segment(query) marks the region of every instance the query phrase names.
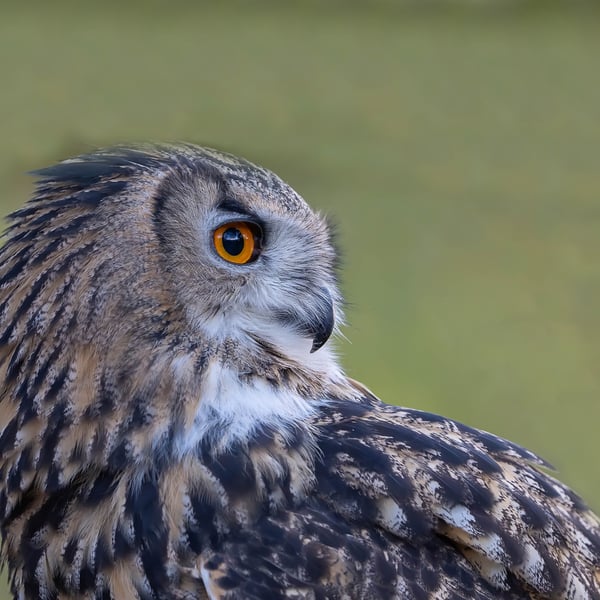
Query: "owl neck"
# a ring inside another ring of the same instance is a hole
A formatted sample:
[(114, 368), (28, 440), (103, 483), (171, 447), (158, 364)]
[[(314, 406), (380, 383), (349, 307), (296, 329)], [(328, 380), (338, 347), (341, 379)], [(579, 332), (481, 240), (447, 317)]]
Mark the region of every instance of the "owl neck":
[[(207, 443), (218, 454), (238, 444), (263, 435), (265, 431), (278, 431), (285, 437), (293, 437), (299, 429), (308, 431), (308, 422), (330, 398), (356, 396), (356, 390), (349, 385), (330, 350), (324, 347), (319, 358), (300, 368), (300, 362), (263, 342), (250, 350), (232, 342), (227, 342), (216, 347), (212, 356), (206, 361), (200, 373), (195, 373), (198, 383), (194, 393), (184, 399), (186, 406), (184, 417), (174, 439), (173, 449), (176, 456), (181, 457), (195, 451), (200, 444)], [(185, 372), (176, 376), (186, 378)], [(175, 364), (176, 372), (182, 364)]]

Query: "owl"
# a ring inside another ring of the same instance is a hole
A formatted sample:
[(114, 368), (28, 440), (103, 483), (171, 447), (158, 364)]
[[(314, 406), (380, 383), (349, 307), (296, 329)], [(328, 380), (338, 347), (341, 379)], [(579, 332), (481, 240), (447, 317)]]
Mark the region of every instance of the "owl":
[(33, 199), (11, 215), (0, 255), (0, 507), (2, 551), (14, 597), (21, 600), (322, 599), (492, 600), (600, 599), (600, 526), (579, 496), (547, 474), (547, 462), (517, 444), (437, 415), (384, 404), (365, 387), (344, 374), (329, 341), (344, 317), (336, 277), (337, 260), (326, 221), (274, 173), (227, 154), (186, 144), (109, 148), (38, 171)]

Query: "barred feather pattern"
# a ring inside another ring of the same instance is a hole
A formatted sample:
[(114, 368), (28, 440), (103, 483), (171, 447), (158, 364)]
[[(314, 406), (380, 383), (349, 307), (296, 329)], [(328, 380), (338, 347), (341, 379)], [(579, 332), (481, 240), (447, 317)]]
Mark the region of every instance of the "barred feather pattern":
[[(576, 494), (547, 474), (548, 465), (536, 455), (508, 441), (439, 416), (383, 404), (364, 387), (343, 375), (328, 344), (313, 354), (298, 327), (322, 315), (323, 297), (331, 296), (337, 322), (342, 316), (335, 278), (335, 257), (326, 223), (285, 183), (268, 171), (229, 155), (189, 145), (107, 149), (40, 171), (35, 197), (11, 216), (0, 258), (0, 505), (3, 560), (7, 563), (15, 599), (345, 599), (600, 599), (600, 530), (597, 519)], [(266, 232), (264, 256), (247, 270), (221, 266), (202, 244), (217, 219), (241, 216), (258, 220)]]

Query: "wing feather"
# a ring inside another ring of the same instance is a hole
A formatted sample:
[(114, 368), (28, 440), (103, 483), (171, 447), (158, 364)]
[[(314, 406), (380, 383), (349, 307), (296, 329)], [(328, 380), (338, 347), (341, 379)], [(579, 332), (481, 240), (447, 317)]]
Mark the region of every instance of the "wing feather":
[(541, 597), (569, 600), (600, 598), (600, 532), (597, 519), (573, 492), (539, 468), (549, 466), (542, 459), (513, 443), (444, 418), (414, 410), (386, 406), (370, 396), (355, 405), (333, 402), (324, 411), (318, 424), (323, 459), (318, 466), (317, 478), (321, 496), (331, 509), (357, 524), (366, 517), (398, 539), (418, 544), (438, 535), (470, 561), (479, 574), (498, 589), (537, 594)]
[(394, 538), (387, 532), (371, 527), (358, 527), (335, 514), (325, 506), (316, 504), (312, 507), (303, 507), (300, 512), (286, 511), (260, 521), (237, 538), (230, 539), (219, 548), (218, 552), (211, 551), (202, 555), (202, 578), (210, 598), (219, 600), (304, 599), (352, 600), (357, 599), (382, 600), (402, 599), (469, 600), (517, 600), (522, 597), (510, 591), (497, 589), (479, 576), (468, 561), (451, 547), (434, 539), (418, 546)]

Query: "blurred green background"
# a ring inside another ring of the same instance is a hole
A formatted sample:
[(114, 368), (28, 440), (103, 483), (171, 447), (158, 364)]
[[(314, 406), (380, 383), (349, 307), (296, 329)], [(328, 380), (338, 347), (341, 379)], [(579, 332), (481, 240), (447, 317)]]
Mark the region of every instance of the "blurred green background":
[(189, 140), (237, 153), (273, 169), (338, 224), (349, 325), (339, 346), (347, 371), (387, 401), (441, 413), (505, 436), (541, 453), (558, 467), (560, 476), (600, 510), (600, 475), (597, 464), (600, 411), (600, 35), (598, 2), (533, 2), (354, 2), (343, 0), (316, 2), (174, 2), (30, 3), (0, 4), (0, 203), (3, 214), (23, 203), (32, 187), (24, 172), (100, 145), (133, 140)]

